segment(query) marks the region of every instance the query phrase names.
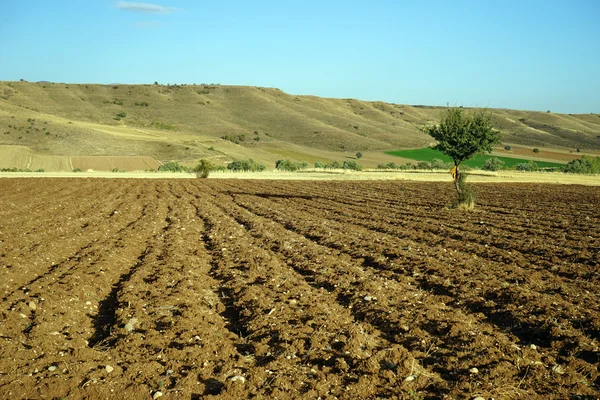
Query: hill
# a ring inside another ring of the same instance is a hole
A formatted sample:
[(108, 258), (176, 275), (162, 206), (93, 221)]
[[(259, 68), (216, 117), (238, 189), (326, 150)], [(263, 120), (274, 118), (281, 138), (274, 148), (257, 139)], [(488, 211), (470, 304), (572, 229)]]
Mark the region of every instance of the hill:
[[(382, 151), (423, 147), (431, 144), (431, 138), (421, 132), (419, 127), (438, 120), (444, 107), (415, 106), (363, 101), (354, 99), (336, 99), (292, 95), (273, 88), (212, 85), (112, 85), (17, 82), (0, 82), (0, 146), (20, 146), (29, 150), (37, 157), (49, 157), (37, 163), (51, 169), (55, 158), (63, 170), (68, 163), (63, 157), (116, 156), (150, 156), (160, 161), (177, 160), (190, 163), (200, 158), (208, 158), (221, 165), (237, 158), (252, 158), (265, 163), (274, 163), (277, 159), (290, 158), (312, 162), (352, 157), (359, 150), (365, 155), (362, 161), (366, 166), (396, 159)], [(572, 115), (499, 109), (492, 109), (494, 125), (504, 133), (504, 144), (569, 149), (600, 150), (600, 115)], [(149, 165), (143, 159), (135, 165)]]

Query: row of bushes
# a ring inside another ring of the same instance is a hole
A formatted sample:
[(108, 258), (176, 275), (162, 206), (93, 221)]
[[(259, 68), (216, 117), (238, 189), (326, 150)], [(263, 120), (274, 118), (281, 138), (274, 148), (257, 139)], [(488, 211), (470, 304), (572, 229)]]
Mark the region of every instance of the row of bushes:
[[(202, 158), (197, 166), (190, 168), (185, 167), (174, 161), (169, 162), (159, 167), (158, 171), (177, 172), (196, 172), (203, 171), (207, 173), (211, 171), (220, 171), (224, 170), (246, 172), (258, 172), (266, 170), (266, 166), (258, 163), (252, 159), (246, 160), (237, 160), (232, 162), (226, 167), (218, 167)], [(561, 168), (551, 169), (543, 169), (547, 171), (560, 171), (569, 173), (592, 174), (600, 174), (600, 157), (592, 158), (584, 155), (582, 158), (573, 160)], [(399, 170), (425, 170), (448, 169), (453, 167), (453, 163), (446, 163), (438, 159), (428, 162), (420, 162), (415, 165), (410, 163), (398, 165), (392, 162), (378, 165), (376, 169)], [(364, 167), (355, 161), (336, 161), (325, 163), (317, 161), (313, 164), (315, 169), (337, 169), (361, 171)], [(309, 163), (304, 161), (297, 162), (286, 159), (276, 161), (276, 169), (283, 171), (296, 171), (309, 168)], [(493, 157), (486, 160), (482, 170), (497, 171), (506, 169), (502, 160)], [(534, 161), (530, 161), (517, 164), (513, 168), (518, 171), (536, 171), (541, 170)], [(463, 170), (469, 170), (470, 168), (463, 166)]]
[[(587, 174), (600, 174), (600, 157), (592, 158), (584, 155), (581, 159), (576, 159), (571, 161), (562, 168), (544, 168), (545, 171), (554, 172), (561, 172)], [(422, 170), (451, 169), (454, 165), (451, 163), (445, 163), (441, 160), (435, 159), (430, 162), (418, 162), (417, 164), (407, 163), (402, 165), (398, 165), (392, 162), (378, 165), (377, 169), (398, 170)], [(505, 166), (503, 161), (494, 157), (487, 159), (482, 167), (483, 170), (490, 171), (499, 171), (509, 169)], [(539, 166), (533, 160), (514, 165), (514, 169), (518, 171), (536, 171), (540, 170)], [(463, 165), (461, 168), (465, 170), (471, 169)]]
[(341, 163), (337, 161), (334, 161), (329, 163), (315, 162), (314, 167), (318, 169), (339, 169), (348, 170), (361, 171), (363, 170), (363, 166), (355, 161), (344, 161)]
[[(572, 160), (562, 167), (556, 168), (544, 169), (545, 171), (556, 172), (576, 173), (581, 174), (600, 174), (600, 157), (593, 158), (585, 155), (581, 158)], [(496, 171), (504, 169), (504, 162), (496, 158), (488, 158), (482, 168), (483, 170)], [(536, 171), (541, 170), (534, 161), (530, 160), (529, 161), (515, 165), (514, 169), (518, 171)]]
[[(201, 159), (195, 167), (185, 167), (175, 161), (167, 162), (158, 168), (158, 172), (186, 172), (195, 173), (200, 177), (208, 177), (209, 173), (213, 171), (260, 172), (265, 170), (266, 166), (257, 162), (253, 159), (232, 161), (227, 167), (216, 166), (208, 160)], [(579, 159), (572, 160), (562, 168), (553, 169), (549, 171), (560, 171), (568, 173), (589, 174), (600, 174), (600, 157), (593, 158), (588, 156), (584, 156)], [(398, 165), (392, 162), (378, 165), (377, 169), (398, 170), (421, 170), (448, 169), (454, 166), (450, 163), (435, 159), (431, 162), (420, 162), (416, 165), (409, 163)], [(314, 169), (339, 169), (361, 171), (364, 167), (354, 161), (336, 161), (328, 163), (315, 162)], [(297, 162), (288, 159), (276, 161), (276, 169), (283, 171), (296, 171), (309, 168), (309, 163), (304, 161)], [(504, 162), (496, 158), (488, 158), (482, 168), (483, 170), (496, 171), (504, 169)], [(540, 167), (532, 160), (515, 165), (514, 169), (518, 171), (538, 171)], [(35, 170), (14, 168), (1, 168), (0, 172), (44, 172), (44, 168)], [(82, 172), (77, 167), (73, 172)], [(123, 172), (115, 168), (112, 172)], [(463, 170), (468, 170), (468, 167), (463, 167)]]
[[(325, 163), (318, 161), (314, 163), (314, 168), (319, 169), (337, 169), (350, 170), (361, 171), (364, 167), (355, 161), (345, 161), (341, 162), (335, 161), (329, 163)], [(284, 171), (296, 171), (309, 168), (309, 163), (305, 161), (296, 162), (287, 159), (285, 160), (278, 160), (276, 163), (276, 169)]]
[(420, 170), (424, 170), (451, 169), (454, 165), (450, 163), (445, 162), (439, 159), (433, 159), (431, 162), (421, 161), (416, 164), (409, 163), (398, 165), (393, 162), (380, 164), (376, 167), (379, 169), (406, 170), (413, 170), (417, 169)]
[(225, 170), (243, 172), (257, 172), (264, 171), (267, 167), (264, 165), (259, 163), (252, 159), (244, 160), (237, 160), (232, 162), (226, 167), (216, 166), (211, 162), (205, 159), (201, 159), (197, 165), (191, 168), (183, 166), (174, 160), (161, 165), (158, 169), (159, 172), (188, 172), (195, 173), (202, 177), (207, 177), (210, 172), (215, 171), (223, 171)]
[(299, 162), (292, 161), (288, 159), (284, 160), (278, 160), (276, 163), (276, 169), (283, 171), (290, 171), (292, 172), (308, 168), (309, 165), (308, 162), (303, 161)]
[(14, 168), (0, 168), (0, 172), (44, 172), (44, 169), (40, 169), (32, 170), (25, 168), (26, 169)]
[[(253, 159), (243, 160), (236, 160), (228, 164), (227, 167), (218, 167), (207, 160), (201, 159), (197, 165), (191, 168), (186, 167), (175, 161), (171, 161), (161, 165), (158, 169), (159, 172), (192, 172), (197, 173), (202, 172), (207, 174), (212, 171), (222, 171), (227, 170), (237, 172), (260, 172), (265, 170), (266, 166), (257, 162)], [(314, 167), (322, 169), (338, 169), (353, 170), (360, 171), (364, 167), (354, 161), (345, 161), (341, 162), (335, 161), (330, 163), (315, 162)], [(304, 161), (297, 162), (286, 159), (276, 161), (276, 169), (283, 171), (296, 171), (309, 168), (309, 163)]]
[(600, 174), (600, 157), (593, 158), (585, 155), (581, 157), (583, 158), (573, 160), (568, 163), (564, 168), (564, 172), (570, 173), (591, 174)]
[(232, 162), (228, 164), (227, 169), (231, 171), (248, 172), (258, 172), (266, 170), (266, 166), (258, 163), (252, 159), (247, 160), (237, 160)]

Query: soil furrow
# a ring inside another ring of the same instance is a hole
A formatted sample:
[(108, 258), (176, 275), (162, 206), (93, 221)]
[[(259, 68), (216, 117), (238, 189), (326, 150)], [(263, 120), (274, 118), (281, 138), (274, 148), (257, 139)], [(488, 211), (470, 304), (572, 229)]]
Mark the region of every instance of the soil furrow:
[[(228, 217), (231, 206), (223, 202), (218, 202), (223, 213), (214, 217), (218, 223), (208, 222), (212, 228), (207, 240), (222, 252), (220, 263), (212, 269), (216, 279), (220, 280), (225, 295), (229, 297), (228, 316), (234, 316), (239, 321), (237, 326), (246, 336), (245, 350), (254, 353), (259, 363), (273, 373), (277, 372), (265, 394), (271, 396), (287, 391), (289, 396), (321, 396), (334, 392), (336, 386), (344, 385), (347, 398), (362, 397), (366, 392), (370, 396), (384, 395), (391, 392), (382, 385), (372, 385), (368, 392), (360, 376), (368, 372), (378, 371), (383, 374), (387, 373), (394, 382), (403, 383), (403, 377), (410, 375), (410, 367), (420, 371), (415, 359), (407, 357), (407, 351), (403, 347), (391, 344), (378, 336), (369, 326), (355, 320), (350, 311), (341, 305), (336, 305), (336, 300), (321, 286), (307, 284), (305, 277), (294, 268), (289, 268), (276, 252), (265, 252), (248, 229)], [(437, 374), (424, 374), (420, 381), (396, 390), (406, 394), (411, 388), (426, 386)], [(292, 334), (272, 330), (273, 322), (283, 317), (288, 321)], [(308, 385), (297, 381), (297, 377), (289, 374), (291, 368), (303, 370), (314, 382)], [(351, 372), (344, 381), (327, 379), (329, 371)], [(238, 250), (239, 246), (250, 249), (251, 255)], [(382, 369), (380, 363), (389, 366)]]
[(6, 398), (223, 398), (341, 398), (533, 398), (596, 398), (600, 396), (600, 296), (598, 188), (525, 184), (473, 185), (480, 203), (472, 213), (447, 208), (456, 195), (450, 183), (226, 180), (93, 180), (25, 179), (0, 181), (0, 270), (3, 274), (0, 314), (0, 391)]
[[(528, 337), (530, 343), (532, 338), (538, 337), (541, 327), (534, 330), (521, 329), (521, 326), (526, 326), (525, 322), (521, 322), (525, 316), (515, 317), (514, 315), (512, 319), (506, 319), (498, 318), (497, 316), (493, 315), (483, 319), (494, 324), (500, 323), (499, 327), (504, 329), (510, 328), (513, 334), (518, 334), (522, 332), (529, 332), (532, 336)], [(593, 350), (589, 350), (594, 348), (592, 343), (588, 340), (584, 340), (584, 341), (573, 346), (573, 344), (560, 342), (562, 346), (571, 346), (576, 349), (565, 355), (580, 352), (587, 355), (580, 357), (584, 362), (588, 362), (594, 359)], [(298, 228), (294, 228), (289, 225), (291, 220), (294, 220), (287, 215), (281, 219), (286, 221), (284, 223), (288, 229), (292, 228), (292, 230), (297, 232)], [(571, 366), (578, 368), (583, 368), (587, 371), (591, 371), (590, 366), (588, 365), (581, 365), (577, 363), (571, 363)], [(458, 297), (459, 299), (465, 296), (461, 296), (462, 292), (455, 292), (457, 293), (448, 292), (454, 298)], [(335, 246), (336, 238), (334, 237), (329, 241), (335, 245), (331, 247), (339, 250), (339, 246)], [(362, 253), (360, 251), (348, 254), (354, 254), (359, 257)], [(562, 350), (559, 347), (558, 355), (564, 355)], [(310, 231), (314, 229), (314, 226), (311, 226), (305, 230)], [(486, 311), (482, 308), (479, 310), (471, 310), (477, 312)], [(588, 324), (592, 324), (592, 326), (596, 326), (596, 322), (588, 322)], [(252, 203), (252, 208), (256, 209), (256, 203)], [(311, 233), (311, 239), (315, 239), (314, 233)], [(342, 251), (349, 252), (345, 248), (341, 248)], [(465, 305), (461, 305), (460, 308), (464, 309)], [(590, 351), (592, 351), (592, 355), (588, 356)], [(525, 338), (522, 334), (520, 338)], [(297, 212), (293, 215), (298, 216)], [(565, 329), (569, 330), (568, 325)], [(569, 322), (563, 321), (564, 324)], [(301, 232), (303, 228), (299, 228)], [(570, 327), (572, 332), (573, 327)], [(519, 326), (519, 328), (515, 327)], [(593, 371), (589, 373), (593, 373)]]

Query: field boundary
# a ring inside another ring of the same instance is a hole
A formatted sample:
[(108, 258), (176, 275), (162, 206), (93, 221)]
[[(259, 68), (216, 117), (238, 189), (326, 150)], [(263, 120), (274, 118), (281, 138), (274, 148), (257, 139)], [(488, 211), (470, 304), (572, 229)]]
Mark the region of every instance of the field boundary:
[[(328, 180), (360, 180), (404, 180), (430, 182), (451, 182), (451, 177), (447, 171), (429, 171), (395, 172), (374, 170), (370, 171), (335, 171), (311, 172), (282, 172), (278, 171), (266, 172), (213, 172), (208, 179), (243, 179), (266, 180), (313, 180), (317, 181)], [(539, 183), (596, 186), (600, 186), (600, 175), (592, 175), (570, 174), (558, 172), (528, 172), (506, 171), (495, 172), (475, 171), (469, 173), (469, 183)], [(111, 179), (197, 179), (195, 174), (191, 173), (149, 172), (122, 172), (91, 171), (83, 172), (0, 172), (0, 178), (88, 178)]]

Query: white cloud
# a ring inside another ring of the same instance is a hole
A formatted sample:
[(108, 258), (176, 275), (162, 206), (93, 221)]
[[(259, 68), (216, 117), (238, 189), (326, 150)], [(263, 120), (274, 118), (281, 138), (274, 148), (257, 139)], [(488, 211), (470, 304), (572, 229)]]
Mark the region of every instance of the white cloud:
[(146, 13), (163, 14), (167, 14), (179, 10), (175, 8), (167, 7), (158, 5), (145, 3), (133, 2), (129, 2), (119, 1), (116, 6), (117, 9), (136, 12)]

